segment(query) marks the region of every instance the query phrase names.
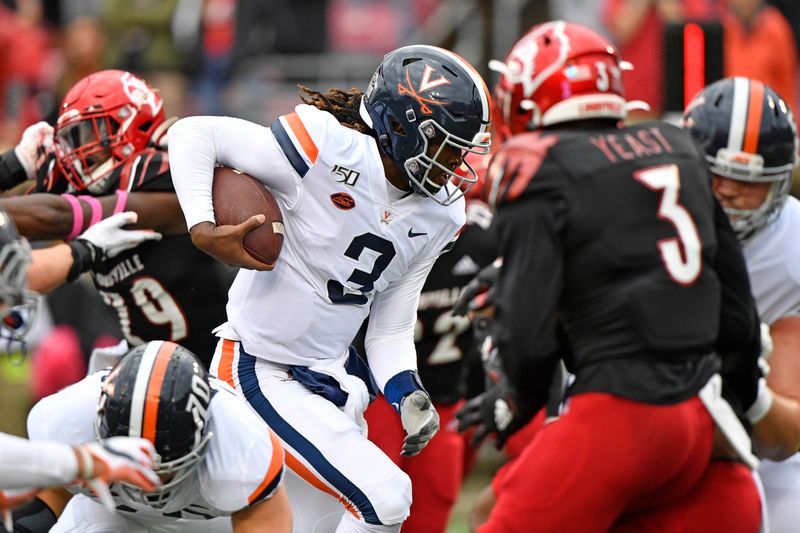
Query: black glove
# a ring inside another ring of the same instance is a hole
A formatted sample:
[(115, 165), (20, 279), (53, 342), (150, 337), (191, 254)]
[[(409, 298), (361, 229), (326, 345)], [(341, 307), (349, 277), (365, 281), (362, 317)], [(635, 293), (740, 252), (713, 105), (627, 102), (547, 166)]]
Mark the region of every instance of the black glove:
[(478, 426), (469, 443), (474, 447), (478, 447), (485, 437), (492, 433), (496, 434), (495, 447), (501, 449), (509, 437), (523, 427), (531, 419), (518, 413), (511, 398), (510, 391), (505, 379), (502, 379), (484, 393), (468, 401), (455, 415), (458, 421), (458, 431), (463, 433), (473, 426)]
[[(454, 304), (452, 314), (455, 316), (464, 316), (470, 310), (476, 310), (491, 304), (493, 293), (493, 287), (498, 279), (502, 264), (502, 258), (498, 258), (494, 262), (480, 270), (462, 291)], [(476, 299), (480, 294), (487, 293), (485, 298)]]

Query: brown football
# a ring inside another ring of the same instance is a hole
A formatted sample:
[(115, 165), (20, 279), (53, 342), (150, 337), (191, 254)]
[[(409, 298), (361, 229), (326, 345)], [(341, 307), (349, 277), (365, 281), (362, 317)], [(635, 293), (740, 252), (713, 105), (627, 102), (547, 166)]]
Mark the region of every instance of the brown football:
[(265, 214), (266, 221), (246, 235), (243, 241), (244, 248), (250, 255), (272, 269), (280, 253), (284, 237), (284, 228), (282, 214), (272, 193), (261, 183), (247, 174), (231, 168), (217, 167), (214, 171), (212, 194), (215, 218), (218, 225), (237, 225), (258, 214)]

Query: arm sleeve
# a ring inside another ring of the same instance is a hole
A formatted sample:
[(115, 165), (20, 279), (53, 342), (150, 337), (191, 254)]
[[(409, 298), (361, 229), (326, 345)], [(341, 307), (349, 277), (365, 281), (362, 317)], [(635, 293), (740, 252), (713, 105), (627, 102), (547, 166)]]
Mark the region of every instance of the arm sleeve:
[(27, 180), (27, 175), (16, 154), (13, 148), (0, 155), (0, 190), (4, 191), (10, 189), (19, 184)]
[(496, 300), (497, 316), (493, 333), (504, 373), (512, 386), (512, 395), (521, 413), (530, 414), (540, 409), (548, 398), (551, 381), (559, 359), (559, 347), (556, 335), (556, 311), (563, 283), (563, 260), (559, 231), (561, 202), (550, 198), (524, 199), (504, 207), (495, 217), (501, 253), (504, 260), (498, 283)]
[(227, 117), (189, 117), (179, 121), (169, 129), (169, 154), (171, 171), (174, 185), (189, 229), (203, 221), (215, 222), (212, 200), (213, 167), (217, 164), (238, 169), (257, 179), (279, 196), (289, 210), (295, 205), (300, 193), (300, 179), (293, 171), (270, 129), (244, 120)]
[(417, 361), (414, 340), (414, 329), (417, 317), (417, 306), (423, 285), (437, 257), (430, 257), (421, 260), (413, 265), (403, 278), (377, 295), (372, 305), (365, 341), (365, 346), (369, 365), (378, 386), (382, 392), (387, 382), (398, 373), (407, 370), (417, 370)]
[(5, 434), (0, 433), (0, 489), (24, 489), (67, 484), (75, 480), (77, 476), (77, 460), (71, 447), (66, 444), (47, 441), (35, 442)]
[(762, 376), (757, 363), (761, 351), (760, 335), (760, 321), (752, 294), (745, 262), (737, 239), (719, 203), (715, 199), (714, 204), (715, 225), (717, 240), (717, 250), (713, 265), (721, 284), (721, 309), (719, 329), (715, 347), (722, 360), (723, 394), (734, 407), (739, 406), (744, 412), (752, 405), (756, 398), (758, 390), (758, 379)]

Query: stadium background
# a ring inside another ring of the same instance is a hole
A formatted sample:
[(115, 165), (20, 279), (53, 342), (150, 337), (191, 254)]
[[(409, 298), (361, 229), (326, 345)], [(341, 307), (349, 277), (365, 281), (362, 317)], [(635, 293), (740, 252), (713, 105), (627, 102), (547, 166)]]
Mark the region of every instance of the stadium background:
[[(491, 85), (497, 80), (487, 67), (489, 59), (502, 59), (519, 36), (533, 24), (557, 17), (584, 23), (611, 37), (638, 70), (625, 78), (627, 97), (646, 100), (652, 111), (636, 113), (631, 120), (650, 118), (676, 119), (685, 100), (701, 86), (724, 75), (748, 75), (774, 86), (796, 111), (799, 84), (797, 62), (800, 39), (800, 2), (793, 0), (491, 0), (5, 0), (0, 3), (0, 151), (14, 147), (25, 127), (39, 120), (54, 121), (61, 96), (77, 80), (96, 69), (119, 68), (137, 72), (162, 92), (168, 116), (225, 114), (267, 124), (297, 104), (297, 83), (317, 89), (363, 87), (384, 53), (403, 44), (424, 43), (448, 47), (471, 61)], [(24, 436), (24, 417), (35, 399), (81, 377), (84, 357), (94, 346), (112, 343), (120, 336), (111, 309), (104, 307), (88, 284), (80, 283), (56, 291), (40, 308), (39, 319), (28, 340), (29, 359), (20, 357), (18, 346), (0, 346), (0, 430)], [(466, 514), (476, 491), (484, 485), (502, 458), (486, 445), (475, 468), (465, 484), (448, 531), (466, 531)], [(60, 362), (57, 370), (32, 373), (32, 368), (44, 353)]]

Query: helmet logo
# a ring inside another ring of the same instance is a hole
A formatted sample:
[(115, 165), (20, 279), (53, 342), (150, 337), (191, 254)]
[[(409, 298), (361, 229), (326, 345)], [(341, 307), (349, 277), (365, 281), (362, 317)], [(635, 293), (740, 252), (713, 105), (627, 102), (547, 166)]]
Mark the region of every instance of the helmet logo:
[[(565, 25), (564, 20), (548, 24), (543, 24), (541, 28), (537, 29), (523, 45), (512, 50), (512, 55), (508, 59), (505, 74), (512, 85), (521, 84), (523, 91), (523, 97), (528, 98), (532, 97), (541, 84), (545, 82), (550, 76), (564, 66), (571, 48), (569, 40), (565, 32)], [(540, 51), (540, 47), (537, 41), (538, 36), (549, 34), (555, 38), (555, 43), (558, 47), (558, 54), (555, 60), (534, 76), (537, 68), (536, 61)]]
[(162, 106), (162, 101), (158, 98), (156, 94), (144, 81), (128, 72), (127, 72), (122, 75), (121, 79), (123, 90), (130, 101), (140, 107), (147, 105), (151, 108), (152, 115), (157, 115)]
[(428, 104), (435, 105), (444, 105), (450, 103), (447, 101), (437, 100), (423, 97), (418, 93), (427, 91), (443, 85), (448, 85), (452, 82), (440, 75), (437, 79), (432, 80), (431, 75), (435, 72), (431, 66), (426, 64), (418, 91), (413, 89), (413, 85), (410, 79), (410, 73), (406, 69), (406, 77), (407, 87), (403, 86), (402, 83), (398, 83), (398, 92), (401, 94), (406, 94), (410, 95), (417, 100), (420, 105), (420, 110), (423, 114), (430, 115), (434, 113)]

